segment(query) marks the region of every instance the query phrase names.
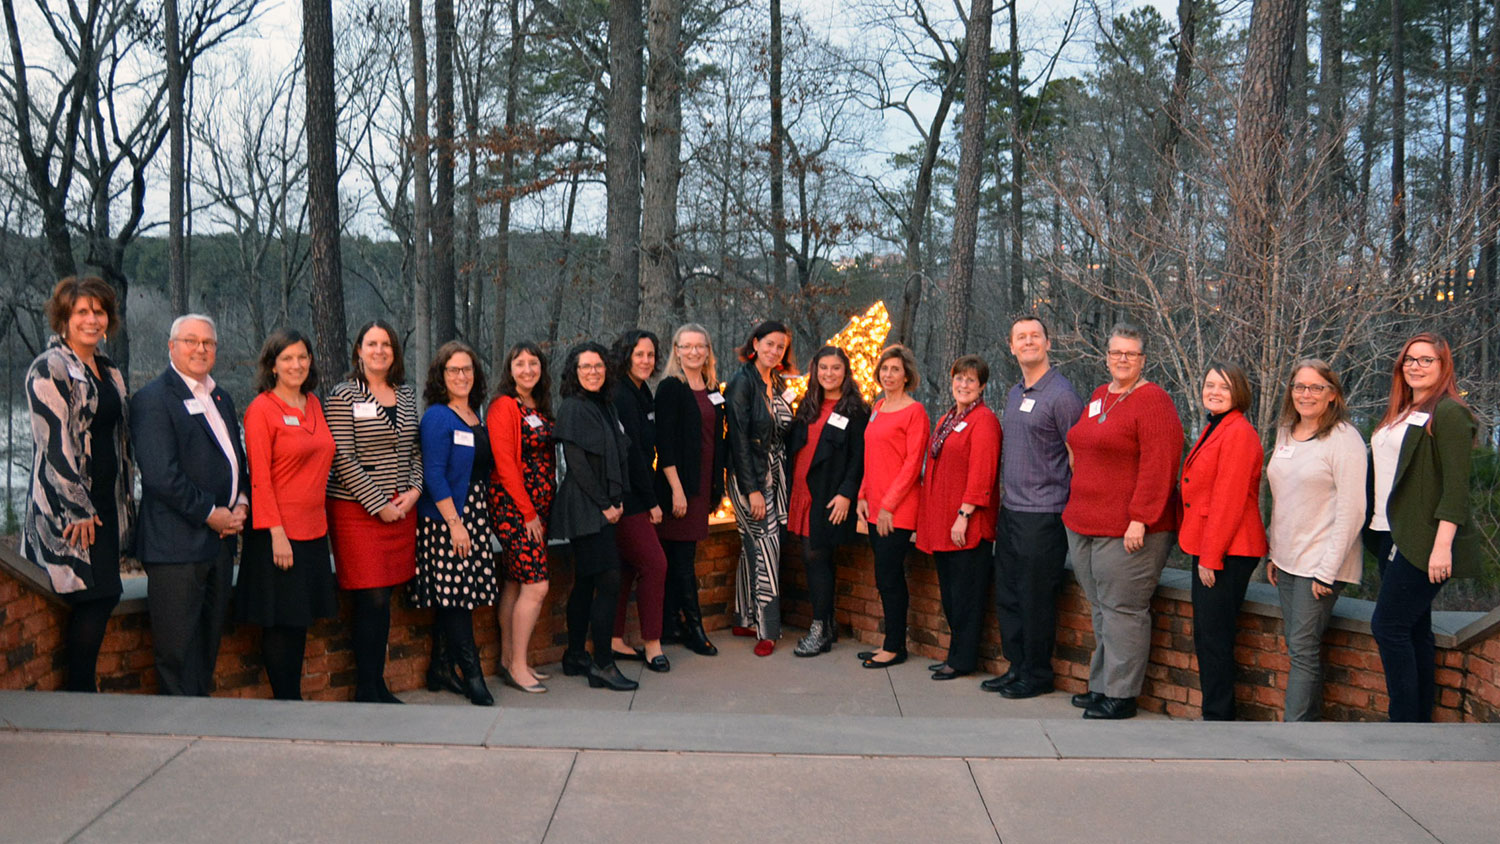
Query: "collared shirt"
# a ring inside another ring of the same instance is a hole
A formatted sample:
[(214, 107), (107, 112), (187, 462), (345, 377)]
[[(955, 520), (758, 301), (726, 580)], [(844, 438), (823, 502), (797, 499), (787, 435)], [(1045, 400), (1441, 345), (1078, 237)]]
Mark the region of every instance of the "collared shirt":
[(216, 385), (210, 375), (206, 375), (204, 381), (199, 381), (183, 373), (171, 364), (172, 369), (183, 381), (203, 409), (203, 415), (213, 433), (231, 468), (231, 489), (229, 500), (235, 503), (230, 506), (246, 502), (241, 500), (240, 489), (240, 466), (234, 448), (234, 443), (213, 398), (212, 393)]
[(1069, 380), (1053, 367), (1028, 388), (1023, 380), (1012, 387), (1008, 394), (1002, 425), (1005, 445), (1001, 461), (1004, 508), (1020, 512), (1061, 513), (1068, 501), (1071, 476), (1066, 447), (1066, 434), (1082, 413), (1083, 401)]

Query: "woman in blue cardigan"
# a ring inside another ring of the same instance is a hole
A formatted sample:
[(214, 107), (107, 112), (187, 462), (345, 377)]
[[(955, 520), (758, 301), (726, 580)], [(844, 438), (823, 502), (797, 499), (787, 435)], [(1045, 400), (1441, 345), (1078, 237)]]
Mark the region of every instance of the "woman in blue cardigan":
[(485, 379), (477, 357), (467, 345), (453, 340), (439, 348), (429, 369), (424, 395), (427, 406), (420, 425), (425, 485), (418, 506), (417, 570), (411, 593), (414, 607), (436, 607), (432, 669), (440, 673), (457, 669), (463, 692), (474, 705), (491, 706), (495, 700), (485, 685), (473, 634), (472, 612), (475, 607), (495, 604), (498, 594), (496, 571), (490, 541), (491, 524), (488, 511), (488, 479), (494, 463), (489, 438), (480, 414), (486, 392)]

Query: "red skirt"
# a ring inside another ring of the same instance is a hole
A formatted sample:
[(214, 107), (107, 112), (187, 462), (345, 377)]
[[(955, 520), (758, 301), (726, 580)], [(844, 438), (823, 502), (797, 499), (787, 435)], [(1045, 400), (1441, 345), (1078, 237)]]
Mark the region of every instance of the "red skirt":
[(339, 586), (344, 589), (360, 589), (393, 586), (410, 580), (415, 574), (416, 534), (417, 518), (414, 512), (404, 519), (389, 523), (369, 514), (359, 502), (328, 498), (327, 503), (330, 542)]

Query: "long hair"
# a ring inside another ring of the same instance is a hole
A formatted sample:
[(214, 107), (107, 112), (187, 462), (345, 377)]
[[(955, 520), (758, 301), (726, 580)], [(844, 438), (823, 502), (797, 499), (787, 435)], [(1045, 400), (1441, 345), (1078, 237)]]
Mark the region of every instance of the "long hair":
[(849, 358), (843, 349), (833, 346), (823, 346), (811, 359), (808, 369), (808, 388), (796, 411), (796, 418), (809, 424), (814, 423), (820, 414), (824, 398), (824, 390), (817, 377), (817, 369), (820, 360), (827, 357), (835, 357), (843, 364), (844, 372), (840, 397), (833, 411), (847, 417), (868, 414), (867, 406), (854, 379)]
[(588, 391), (582, 387), (577, 374), (577, 368), (581, 354), (589, 352), (595, 352), (605, 364), (605, 378), (599, 392), (598, 399), (607, 402), (611, 401), (614, 383), (614, 375), (608, 364), (609, 357), (608, 350), (601, 344), (594, 341), (585, 341), (575, 345), (569, 349), (564, 361), (559, 392), (562, 398), (588, 395)]
[(312, 344), (306, 336), (294, 329), (282, 329), (274, 332), (266, 339), (258, 356), (255, 386), (257, 392), (266, 392), (275, 388), (277, 381), (275, 370), (276, 360), (283, 351), (297, 343), (302, 343), (307, 351), (309, 359), (307, 376), (300, 389), (304, 395), (317, 389), (319, 377)]
[(616, 340), (610, 350), (610, 356), (606, 358), (606, 363), (613, 371), (615, 378), (620, 381), (629, 381), (631, 374), (633, 353), (641, 340), (650, 340), (655, 360), (652, 375), (660, 371), (662, 364), (659, 339), (655, 333), (645, 329), (635, 328), (623, 332)]
[(766, 320), (757, 325), (748, 338), (739, 350), (738, 356), (741, 361), (750, 362), (754, 360), (756, 356), (755, 343), (772, 333), (782, 333), (786, 335), (788, 340), (786, 349), (777, 368), (781, 374), (797, 374), (797, 369), (793, 352), (793, 335), (789, 328), (782, 322), (775, 320)]
[(885, 348), (880, 354), (876, 363), (876, 369), (877, 381), (880, 367), (888, 360), (895, 359), (901, 363), (904, 373), (904, 389), (908, 394), (917, 388), (920, 382), (920, 376), (915, 357), (909, 348), (900, 344), (894, 344)]
[[(1409, 411), (1425, 412), (1430, 414), (1441, 399), (1445, 397), (1451, 398), (1467, 408), (1457, 388), (1452, 353), (1449, 344), (1442, 336), (1432, 332), (1423, 332), (1413, 336), (1404, 343), (1393, 364), (1391, 390), (1386, 411), (1376, 428), (1387, 426)], [(1431, 344), (1435, 348), (1439, 375), (1437, 387), (1428, 398), (1419, 405), (1414, 403), (1414, 393), (1404, 378), (1404, 360), (1413, 344), (1423, 342)], [(1430, 431), (1431, 420), (1430, 415), (1427, 424)]]
[(1349, 421), (1346, 395), (1340, 378), (1324, 360), (1313, 358), (1299, 360), (1292, 368), (1286, 382), (1286, 389), (1280, 412), (1279, 425), (1288, 435), (1301, 418), (1294, 403), (1293, 386), (1298, 373), (1304, 369), (1312, 369), (1332, 391), (1332, 399), (1317, 421), (1314, 438), (1323, 439), (1340, 424)]
[(548, 368), (548, 359), (537, 345), (528, 341), (522, 341), (515, 344), (509, 349), (504, 357), (498, 377), (497, 396), (508, 396), (520, 400), (518, 389), (511, 370), (513, 362), (522, 354), (530, 354), (539, 361), (541, 373), (540, 378), (532, 390), (532, 398), (538, 413), (545, 418), (551, 418), (551, 378)]
[(446, 366), (455, 355), (462, 353), (470, 357), (473, 373), (472, 387), (467, 399), (470, 409), (479, 413), (484, 404), (487, 388), (486, 382), (481, 362), (471, 347), (461, 341), (449, 341), (438, 348), (429, 367), (424, 392), (424, 401), (429, 406), (447, 404), (451, 398), (445, 380)]
[(675, 330), (671, 339), (671, 346), (665, 368), (665, 376), (677, 378), (685, 383), (687, 379), (677, 349), (683, 335), (691, 333), (701, 334), (708, 349), (707, 357), (702, 369), (705, 385), (711, 390), (717, 386), (718, 382), (716, 366), (716, 358), (712, 341), (707, 329), (696, 323), (686, 323)]
[(406, 379), (403, 353), (399, 337), (394, 328), (383, 320), (377, 319), (364, 324), (355, 335), (351, 356), (351, 368), (344, 378), (368, 386), (359, 352), (363, 341), (370, 330), (379, 328), (387, 334), (393, 353), (393, 362), (385, 380), (393, 387), (404, 384)]

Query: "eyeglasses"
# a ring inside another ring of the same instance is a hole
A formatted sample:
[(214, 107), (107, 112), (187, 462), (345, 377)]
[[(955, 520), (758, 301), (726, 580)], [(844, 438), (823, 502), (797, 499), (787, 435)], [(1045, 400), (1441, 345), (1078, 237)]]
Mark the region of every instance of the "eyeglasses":
[(1132, 361), (1144, 356), (1144, 352), (1134, 351), (1121, 351), (1111, 350), (1107, 352), (1107, 356), (1110, 360), (1121, 361)]
[(473, 375), (475, 368), (471, 365), (458, 367), (452, 366), (444, 366), (445, 374), (459, 376), (469, 376)]
[(189, 347), (200, 347), (203, 349), (211, 351), (216, 349), (217, 343), (216, 339), (201, 339), (194, 337), (180, 337), (173, 338), (173, 342), (181, 343)]
[(702, 352), (707, 350), (708, 346), (704, 344), (679, 344), (675, 347), (680, 351), (687, 352)]
[(1437, 360), (1437, 358), (1430, 356), (1414, 357), (1409, 355), (1402, 358), (1402, 367), (1409, 367), (1416, 366), (1417, 368), (1424, 369), (1430, 368)]
[(606, 367), (603, 363), (585, 364), (581, 363), (576, 366), (579, 372), (587, 372), (604, 371)]
[(1293, 384), (1291, 388), (1291, 392), (1296, 395), (1304, 395), (1319, 396), (1332, 388), (1325, 384)]
[(957, 375), (953, 377), (952, 382), (957, 385), (976, 385), (980, 383), (979, 379), (973, 376), (967, 375)]

